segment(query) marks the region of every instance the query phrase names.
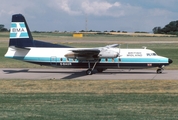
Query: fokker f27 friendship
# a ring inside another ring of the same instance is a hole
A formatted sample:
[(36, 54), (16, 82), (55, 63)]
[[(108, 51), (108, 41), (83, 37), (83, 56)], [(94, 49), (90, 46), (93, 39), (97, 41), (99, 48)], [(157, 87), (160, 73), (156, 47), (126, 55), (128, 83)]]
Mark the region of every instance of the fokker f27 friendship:
[(117, 48), (118, 44), (108, 45), (104, 47), (90, 48), (76, 48), (60, 45), (44, 42), (43, 41), (33, 40), (30, 30), (24, 17), (22, 14), (16, 14), (12, 16), (12, 19), (10, 33), (10, 37), (8, 50), (4, 57), (20, 60), (31, 63), (48, 66), (52, 66), (62, 68), (86, 68), (86, 74), (91, 75), (94, 69), (101, 72), (107, 69), (139, 69), (157, 67), (157, 73), (162, 73), (163, 68), (173, 62), (171, 59), (165, 57), (159, 56), (153, 51), (145, 48), (141, 49), (123, 49)]

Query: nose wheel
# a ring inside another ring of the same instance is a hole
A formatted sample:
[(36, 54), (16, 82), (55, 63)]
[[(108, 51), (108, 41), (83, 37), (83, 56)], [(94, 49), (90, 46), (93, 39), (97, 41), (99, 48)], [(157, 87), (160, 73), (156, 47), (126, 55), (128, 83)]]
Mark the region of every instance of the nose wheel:
[(164, 68), (164, 66), (160, 67), (159, 67), (156, 72), (159, 74), (161, 74), (163, 72)]
[(160, 74), (162, 73), (162, 69), (160, 67), (158, 70), (157, 68), (157, 73)]

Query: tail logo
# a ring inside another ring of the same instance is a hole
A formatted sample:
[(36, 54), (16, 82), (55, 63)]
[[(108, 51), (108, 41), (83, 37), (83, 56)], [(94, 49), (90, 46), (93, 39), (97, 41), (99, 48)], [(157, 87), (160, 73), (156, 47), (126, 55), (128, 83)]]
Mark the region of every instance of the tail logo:
[(24, 22), (12, 22), (11, 25), (10, 34), (10, 38), (29, 38), (29, 36)]

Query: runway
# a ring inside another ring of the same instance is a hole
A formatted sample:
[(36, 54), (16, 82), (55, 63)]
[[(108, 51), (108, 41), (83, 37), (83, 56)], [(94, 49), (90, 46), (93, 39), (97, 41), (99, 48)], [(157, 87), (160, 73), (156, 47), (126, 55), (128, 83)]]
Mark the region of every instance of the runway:
[(88, 80), (178, 80), (178, 74), (177, 76), (178, 70), (164, 70), (162, 74), (157, 74), (156, 71), (157, 70), (149, 69), (144, 70), (140, 69), (136, 70), (132, 70), (112, 69), (107, 70), (102, 73), (98, 73), (96, 72), (92, 75), (86, 75), (85, 72), (87, 70), (83, 69), (62, 69), (56, 68), (52, 69), (33, 69), (11, 68), (0, 68), (0, 79), (20, 79), (37, 80), (44, 79), (48, 80), (55, 79), (69, 79)]

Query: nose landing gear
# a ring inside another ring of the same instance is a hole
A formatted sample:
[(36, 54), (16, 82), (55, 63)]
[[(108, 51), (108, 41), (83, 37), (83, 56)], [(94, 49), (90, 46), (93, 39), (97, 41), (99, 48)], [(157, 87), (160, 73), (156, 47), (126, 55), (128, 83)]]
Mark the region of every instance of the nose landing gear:
[(156, 72), (159, 74), (161, 74), (163, 72), (164, 68), (164, 66), (162, 66), (158, 68)]
[(163, 69), (159, 68), (159, 70), (158, 68), (156, 72), (159, 74), (161, 74)]

